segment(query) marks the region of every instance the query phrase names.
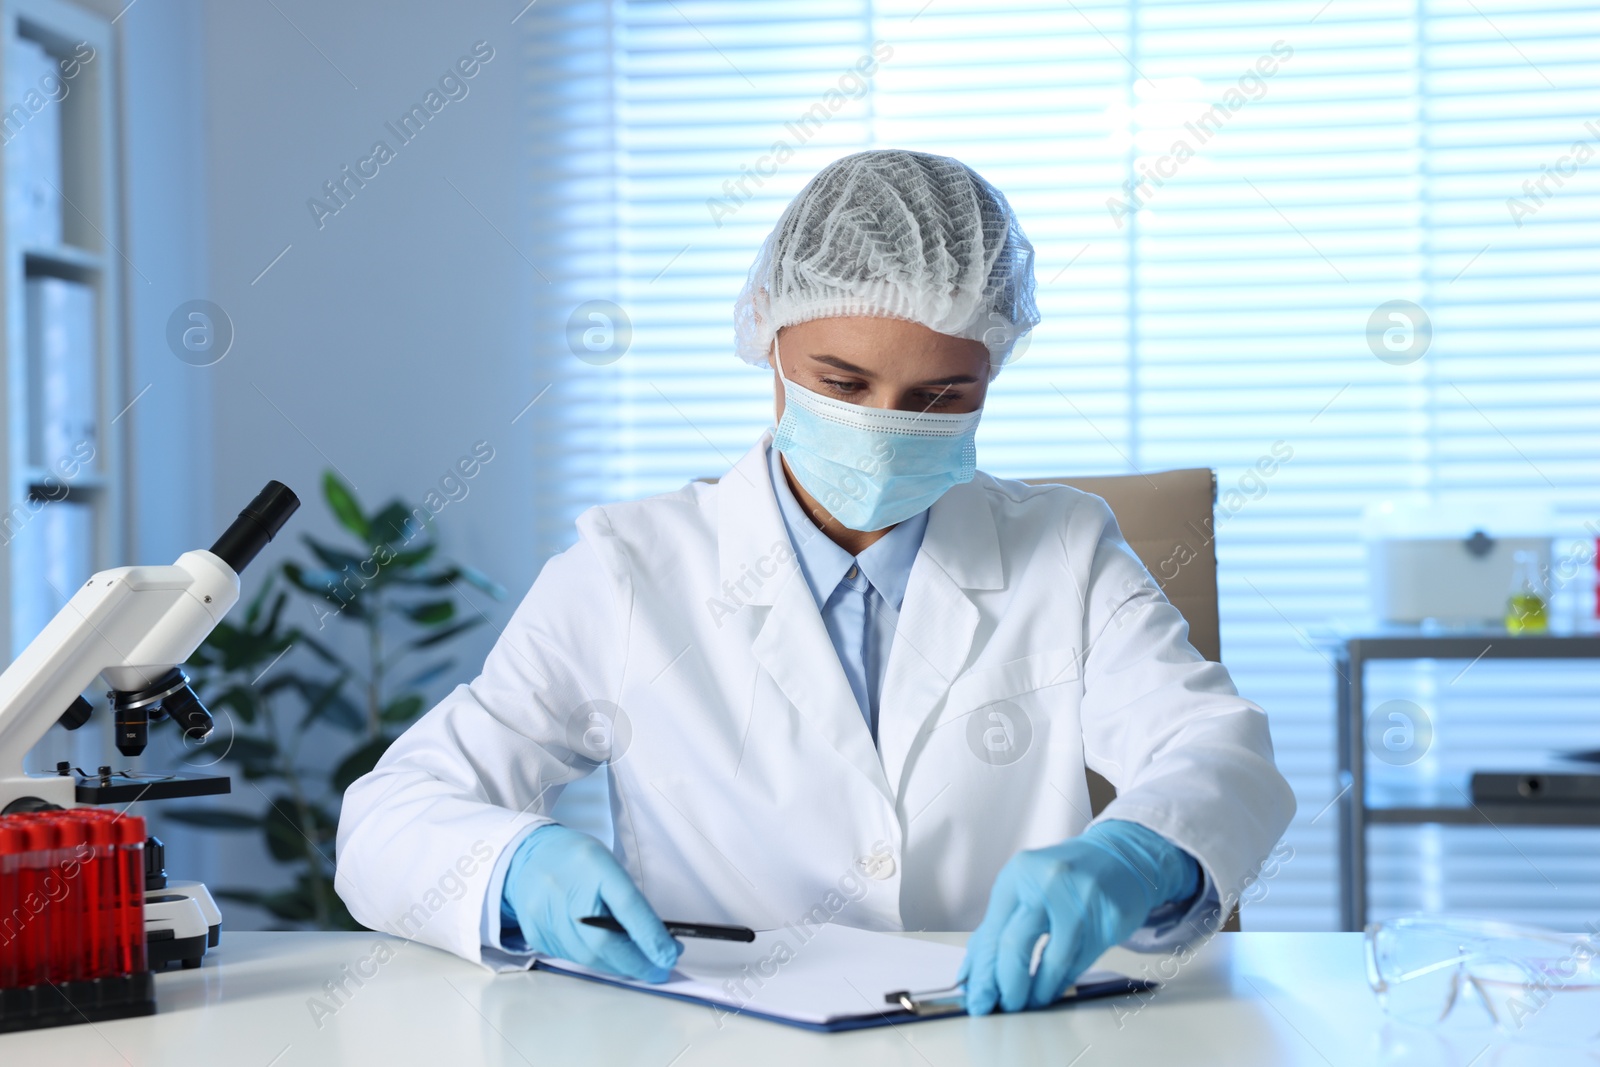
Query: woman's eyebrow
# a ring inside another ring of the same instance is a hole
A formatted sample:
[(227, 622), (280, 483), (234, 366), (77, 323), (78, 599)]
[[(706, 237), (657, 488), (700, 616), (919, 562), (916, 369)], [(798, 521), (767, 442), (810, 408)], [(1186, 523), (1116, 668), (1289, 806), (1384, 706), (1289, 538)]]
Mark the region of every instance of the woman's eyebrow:
[[(810, 357), (816, 361), (846, 372), (869, 378), (876, 378), (876, 373), (834, 356), (825, 354), (814, 354)], [(943, 378), (917, 383), (916, 387), (939, 386), (946, 386), (977, 383), (979, 379), (972, 375), (954, 375)]]
[(846, 372), (853, 373), (866, 377), (876, 377), (874, 373), (864, 368), (857, 366), (835, 356), (824, 354), (812, 354), (812, 359)]

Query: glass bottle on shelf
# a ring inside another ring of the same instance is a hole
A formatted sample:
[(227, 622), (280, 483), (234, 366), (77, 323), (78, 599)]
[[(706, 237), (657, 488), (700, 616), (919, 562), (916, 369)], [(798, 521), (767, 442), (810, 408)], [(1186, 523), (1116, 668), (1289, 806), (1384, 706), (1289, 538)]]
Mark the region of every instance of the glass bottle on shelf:
[(1514, 553), (1514, 567), (1505, 623), (1510, 634), (1538, 634), (1548, 630), (1548, 602), (1544, 592), (1543, 576), (1540, 571), (1537, 553), (1525, 549)]

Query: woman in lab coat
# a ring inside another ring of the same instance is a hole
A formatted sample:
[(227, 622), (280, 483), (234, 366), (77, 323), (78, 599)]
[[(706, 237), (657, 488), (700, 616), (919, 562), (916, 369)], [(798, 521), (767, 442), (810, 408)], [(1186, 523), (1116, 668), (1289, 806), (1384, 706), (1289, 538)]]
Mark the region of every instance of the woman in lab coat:
[[(878, 930), (974, 930), (962, 975), (971, 1012), (1043, 1005), (1112, 944), (1159, 950), (1200, 935), (1220, 920), (1289, 823), (1295, 801), (1274, 764), (1265, 715), (1187, 643), (1187, 626), (1127, 546), (1101, 499), (1063, 486), (1032, 486), (975, 472), (973, 436), (989, 382), (1037, 320), (1030, 245), (1004, 196), (968, 167), (948, 158), (897, 150), (855, 153), (829, 165), (793, 200), (762, 247), (735, 308), (738, 354), (773, 369), (777, 422), (717, 481), (583, 513), (575, 546), (548, 561), (474, 680), (458, 687), (407, 731), (346, 795), (339, 829), (337, 890), (359, 921), (506, 970), (544, 953), (647, 980), (662, 980), (681, 948), (656, 917), (797, 930), (825, 921)], [(609, 763), (614, 848), (552, 822), (548, 813), (562, 786)], [(1092, 820), (1085, 766), (1110, 779), (1119, 796)], [(576, 920), (609, 912), (626, 932), (607, 932)], [(1029, 959), (1048, 933), (1036, 974)]]

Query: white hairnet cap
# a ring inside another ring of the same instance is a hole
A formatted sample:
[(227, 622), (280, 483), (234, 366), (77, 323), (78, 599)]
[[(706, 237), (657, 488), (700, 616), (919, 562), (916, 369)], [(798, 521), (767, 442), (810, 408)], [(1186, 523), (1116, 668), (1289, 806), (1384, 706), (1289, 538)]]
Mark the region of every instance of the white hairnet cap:
[(991, 380), (1009, 358), (1018, 339), (1040, 321), (1034, 298), (1033, 249), (1005, 197), (972, 169), (955, 159), (907, 150), (871, 150), (848, 155), (824, 167), (788, 205), (761, 248), (735, 304), (735, 351), (748, 363), (766, 367), (775, 333), (781, 327), (832, 316), (886, 316), (914, 321), (941, 333), (983, 342), (989, 348)]

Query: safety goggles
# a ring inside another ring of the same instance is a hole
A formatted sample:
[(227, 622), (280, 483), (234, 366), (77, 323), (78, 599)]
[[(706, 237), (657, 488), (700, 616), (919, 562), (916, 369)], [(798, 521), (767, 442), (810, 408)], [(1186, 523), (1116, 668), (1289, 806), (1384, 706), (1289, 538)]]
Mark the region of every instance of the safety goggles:
[(1368, 980), (1386, 1014), (1404, 1022), (1422, 1025), (1442, 1024), (1462, 1002), (1475, 1000), (1500, 1032), (1520, 1039), (1567, 1044), (1600, 1038), (1600, 938), (1493, 921), (1416, 916), (1367, 925), (1365, 943)]

